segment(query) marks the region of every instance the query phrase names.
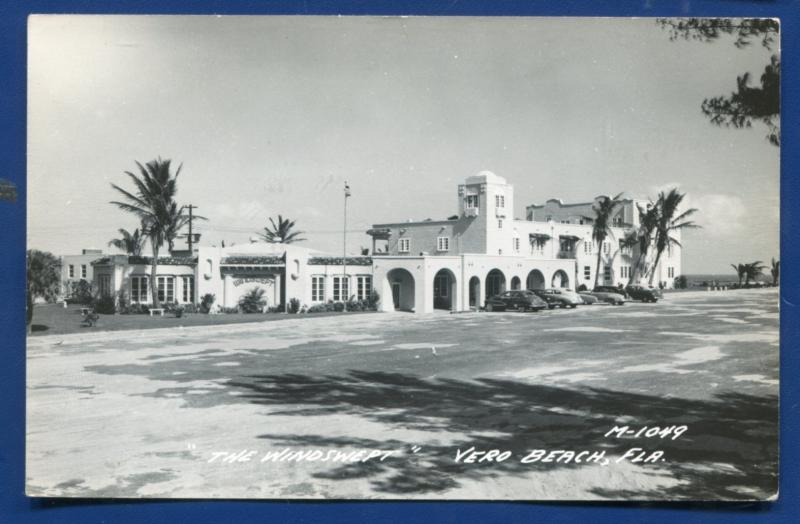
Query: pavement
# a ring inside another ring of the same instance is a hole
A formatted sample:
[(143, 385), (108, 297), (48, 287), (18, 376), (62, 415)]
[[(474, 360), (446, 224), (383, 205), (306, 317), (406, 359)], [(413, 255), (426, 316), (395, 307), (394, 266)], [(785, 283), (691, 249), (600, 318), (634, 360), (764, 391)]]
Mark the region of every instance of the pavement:
[[(369, 498), (551, 500), (766, 500), (777, 494), (779, 338), (777, 289), (674, 293), (656, 304), (597, 305), (534, 313), (476, 313), (419, 315), (388, 313), (232, 325), (37, 336), (27, 340), (27, 494), (31, 496), (203, 498)], [(573, 452), (535, 460), (524, 460), (535, 450)], [(624, 425), (631, 431), (622, 438), (608, 432)], [(595, 460), (574, 461), (581, 451)]]

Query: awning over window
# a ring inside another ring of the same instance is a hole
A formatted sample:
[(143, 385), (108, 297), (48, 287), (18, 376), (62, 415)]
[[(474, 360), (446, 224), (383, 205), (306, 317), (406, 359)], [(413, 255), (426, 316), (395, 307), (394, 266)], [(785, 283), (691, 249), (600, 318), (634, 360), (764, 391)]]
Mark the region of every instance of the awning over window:
[(577, 241), (581, 239), (581, 237), (573, 235), (559, 235), (560, 240), (564, 240)]
[(528, 235), (531, 242), (543, 242), (548, 240), (551, 239), (551, 236), (547, 234), (543, 233), (532, 233)]
[(374, 228), (367, 230), (367, 234), (377, 239), (382, 240), (389, 240), (391, 233), (391, 228)]

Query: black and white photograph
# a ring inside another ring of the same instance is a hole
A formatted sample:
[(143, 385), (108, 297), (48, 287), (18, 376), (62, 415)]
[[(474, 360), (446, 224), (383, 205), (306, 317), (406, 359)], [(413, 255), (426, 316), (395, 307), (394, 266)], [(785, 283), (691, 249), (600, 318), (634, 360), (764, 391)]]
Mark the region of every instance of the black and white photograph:
[[(767, 18), (680, 18), (34, 15), (28, 19), (27, 95), (27, 299), (25, 486), (30, 497), (201, 499), (347, 499), (650, 501), (774, 501), (778, 498), (780, 215), (780, 21)], [(17, 198), (10, 185), (2, 198)]]

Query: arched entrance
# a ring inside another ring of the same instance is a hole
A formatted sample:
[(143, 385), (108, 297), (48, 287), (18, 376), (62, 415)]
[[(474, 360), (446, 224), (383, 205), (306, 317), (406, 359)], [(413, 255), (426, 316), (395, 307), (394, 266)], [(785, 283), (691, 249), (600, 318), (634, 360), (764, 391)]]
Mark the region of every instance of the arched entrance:
[(401, 268), (397, 268), (388, 272), (386, 277), (389, 293), (385, 296), (384, 300), (390, 300), (387, 305), (391, 304), (392, 307), (383, 308), (389, 311), (393, 310), (413, 311), (415, 306), (415, 283), (413, 275), (405, 269)]
[(534, 290), (543, 289), (545, 288), (545, 279), (543, 274), (539, 270), (533, 269), (535, 270), (530, 271), (527, 277), (526, 282), (526, 289)]
[(569, 278), (566, 272), (562, 270), (557, 270), (553, 275), (551, 284), (553, 288), (569, 288)]
[(433, 308), (437, 309), (454, 310), (457, 303), (457, 284), (455, 275), (449, 269), (443, 268), (438, 271), (434, 277), (433, 288)]
[(515, 276), (511, 279), (511, 290), (519, 290), (521, 287), (521, 281), (519, 277)]
[(506, 290), (506, 282), (505, 275), (498, 269), (493, 269), (487, 274), (485, 286), (485, 298), (487, 299), (493, 296), (501, 293)]
[(477, 276), (473, 276), (469, 281), (469, 307), (474, 308), (479, 307), (480, 279)]

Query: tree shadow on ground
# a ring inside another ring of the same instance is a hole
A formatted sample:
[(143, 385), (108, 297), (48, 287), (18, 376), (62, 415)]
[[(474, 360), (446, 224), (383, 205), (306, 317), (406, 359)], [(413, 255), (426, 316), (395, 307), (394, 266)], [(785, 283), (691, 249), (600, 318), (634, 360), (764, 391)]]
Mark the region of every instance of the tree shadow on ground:
[[(240, 398), (256, 404), (287, 407), (271, 413), (286, 416), (353, 415), (400, 429), (432, 432), (428, 443), (305, 434), (286, 435), (264, 434), (258, 437), (274, 442), (275, 447), (400, 449), (419, 444), (424, 450), (407, 458), (336, 465), (314, 476), (329, 479), (369, 478), (374, 491), (396, 495), (435, 495), (459, 486), (465, 481), (573, 468), (586, 468), (587, 464), (563, 463), (522, 463), (518, 460), (534, 449), (563, 450), (605, 450), (613, 468), (622, 466), (613, 462), (631, 447), (665, 451), (666, 462), (642, 465), (639, 481), (592, 488), (592, 493), (601, 498), (635, 500), (746, 500), (763, 499), (777, 492), (778, 424), (778, 402), (775, 396), (758, 397), (740, 393), (723, 393), (708, 401), (639, 394), (594, 388), (571, 389), (488, 378), (475, 380), (427, 379), (396, 373), (352, 371), (345, 375), (314, 377), (298, 374), (244, 376), (227, 384), (239, 390)], [(609, 429), (622, 423), (636, 429), (642, 426), (688, 425), (689, 430), (678, 439), (619, 439), (603, 437)], [(454, 461), (455, 450), (468, 448), (510, 450), (514, 457), (501, 463), (464, 464)], [(442, 434), (455, 440), (441, 443)], [(641, 482), (643, 474), (651, 480)]]
[(32, 324), (31, 327), (31, 331), (34, 332), (41, 332), (49, 330), (49, 328), (47, 325), (39, 324)]

